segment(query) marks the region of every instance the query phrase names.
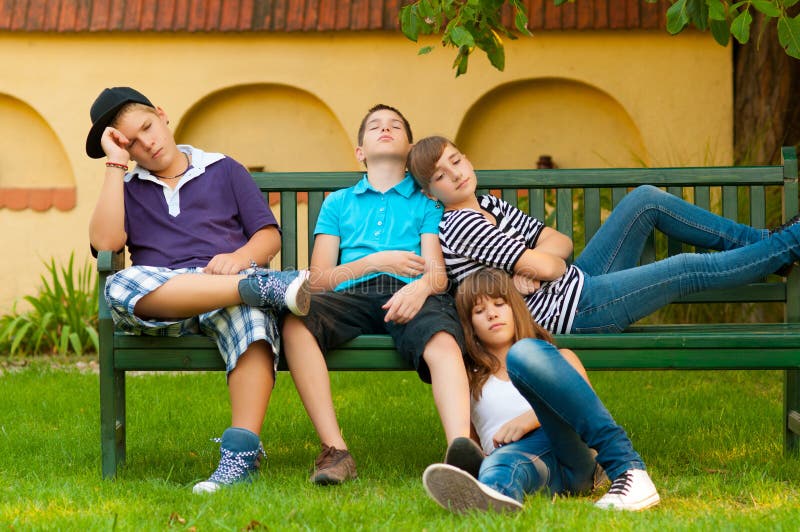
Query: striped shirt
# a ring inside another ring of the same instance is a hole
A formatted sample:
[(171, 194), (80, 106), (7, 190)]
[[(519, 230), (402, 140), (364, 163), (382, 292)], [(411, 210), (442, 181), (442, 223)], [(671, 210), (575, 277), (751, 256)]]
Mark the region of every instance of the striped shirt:
[[(465, 209), (445, 212), (439, 226), (439, 236), (449, 279), (456, 285), (468, 276), (485, 267), (494, 267), (513, 274), (515, 265), (527, 249), (533, 249), (545, 226), (541, 221), (530, 217), (503, 200), (491, 195), (483, 195), (478, 198), (481, 208), (490, 213), (496, 220), (496, 226), (487, 220), (480, 211)], [(523, 297), (534, 319), (543, 327), (553, 333), (570, 333), (583, 283), (583, 272), (571, 264), (563, 276), (555, 280), (542, 282), (538, 291)]]

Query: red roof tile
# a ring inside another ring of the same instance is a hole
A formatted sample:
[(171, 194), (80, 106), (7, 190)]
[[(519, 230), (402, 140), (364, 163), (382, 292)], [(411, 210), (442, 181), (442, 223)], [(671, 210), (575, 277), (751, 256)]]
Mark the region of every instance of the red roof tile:
[[(398, 30), (398, 8), (411, 0), (0, 0), (0, 31), (25, 32), (105, 32), (124, 31), (233, 32), (266, 31), (270, 32), (325, 31)], [(533, 31), (568, 29), (655, 29), (664, 27), (664, 14), (670, 0), (659, 0), (656, 4), (644, 3), (640, 0), (584, 0), (555, 7), (552, 0), (523, 0), (529, 11), (529, 29)], [(506, 8), (503, 19), (506, 25), (513, 26), (513, 19), (510, 9)]]

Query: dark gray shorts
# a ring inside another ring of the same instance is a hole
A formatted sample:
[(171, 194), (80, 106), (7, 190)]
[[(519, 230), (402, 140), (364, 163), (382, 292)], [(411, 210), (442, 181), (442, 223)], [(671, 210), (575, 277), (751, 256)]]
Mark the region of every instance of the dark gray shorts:
[(381, 308), (404, 283), (390, 276), (381, 275), (339, 292), (326, 292), (312, 295), (310, 310), (307, 316), (301, 318), (310, 332), (314, 335), (323, 353), (363, 334), (390, 334), (394, 340), (397, 350), (416, 370), (422, 381), (431, 383), (430, 371), (422, 356), (428, 342), (437, 332), (445, 332), (453, 336), (463, 353), (465, 344), (453, 298), (447, 294), (430, 295), (417, 315), (407, 324), (387, 323), (383, 322), (386, 311)]

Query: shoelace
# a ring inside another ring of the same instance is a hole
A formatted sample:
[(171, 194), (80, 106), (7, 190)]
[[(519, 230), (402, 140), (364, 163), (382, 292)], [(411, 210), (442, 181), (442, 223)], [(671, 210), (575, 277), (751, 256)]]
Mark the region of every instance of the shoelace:
[(613, 481), (611, 486), (608, 491), (608, 494), (625, 495), (629, 492), (628, 491), (632, 484), (632, 478), (630, 474), (626, 472)]
[(318, 469), (324, 469), (331, 466), (334, 463), (347, 451), (339, 450), (334, 447), (330, 446), (323, 446), (323, 452), (320, 454), (315, 463)]
[(261, 269), (255, 261), (251, 259), (251, 267), (254, 271), (254, 274), (250, 274), (256, 276), (259, 289), (260, 301), (260, 305), (264, 305), (267, 300), (267, 292), (268, 288), (267, 284), (265, 280), (265, 275), (261, 275)]
[(781, 225), (771, 230), (770, 229), (770, 234), (779, 233), (800, 222), (800, 214), (794, 216), (790, 219)]
[[(259, 448), (252, 451), (234, 452), (221, 447), (221, 457), (219, 465), (208, 480), (222, 484), (231, 484), (241, 479), (252, 469), (257, 468), (261, 455), (267, 456), (259, 443)], [(256, 460), (252, 462), (246, 459), (256, 457)], [(217, 437), (213, 441), (222, 442)]]

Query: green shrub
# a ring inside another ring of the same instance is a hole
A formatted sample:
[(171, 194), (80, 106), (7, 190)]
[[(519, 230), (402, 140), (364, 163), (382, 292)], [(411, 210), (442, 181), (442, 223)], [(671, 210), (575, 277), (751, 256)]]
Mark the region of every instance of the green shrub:
[(10, 355), (53, 354), (65, 355), (72, 354), (81, 355), (98, 350), (97, 316), (98, 301), (97, 288), (97, 278), (92, 265), (88, 262), (79, 270), (75, 270), (73, 253), (67, 266), (57, 266), (54, 259), (45, 264), (49, 275), (41, 275), (42, 286), (37, 296), (27, 296), (23, 299), (31, 305), (31, 310), (21, 313), (17, 312), (15, 303), (10, 314), (0, 317), (0, 349)]

